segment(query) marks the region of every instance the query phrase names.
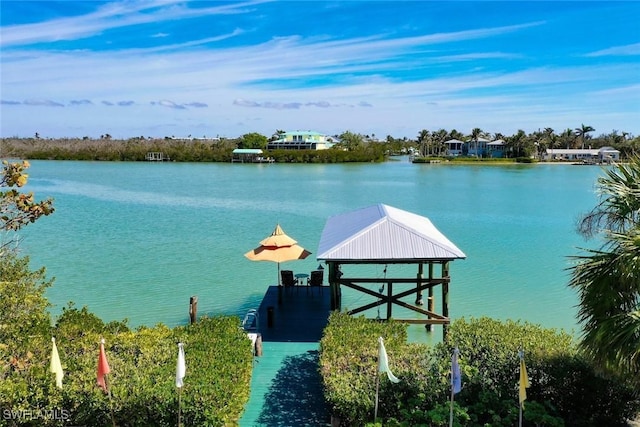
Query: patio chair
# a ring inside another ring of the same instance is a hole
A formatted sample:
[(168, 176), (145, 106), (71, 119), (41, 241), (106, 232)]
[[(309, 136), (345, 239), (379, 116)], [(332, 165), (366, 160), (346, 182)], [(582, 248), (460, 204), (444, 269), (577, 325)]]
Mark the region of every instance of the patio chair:
[(242, 327), (245, 331), (249, 332), (253, 332), (258, 331), (259, 327), (258, 320), (258, 313), (256, 309), (250, 309), (246, 314), (242, 322)]
[(313, 295), (313, 288), (319, 288), (321, 293), (323, 293), (323, 270), (314, 270), (316, 271), (311, 271), (310, 277), (309, 278), (307, 284), (311, 289)]
[(292, 270), (281, 270), (281, 280), (282, 286), (283, 286), (287, 289), (289, 289), (293, 287), (297, 284), (297, 281), (294, 276)]

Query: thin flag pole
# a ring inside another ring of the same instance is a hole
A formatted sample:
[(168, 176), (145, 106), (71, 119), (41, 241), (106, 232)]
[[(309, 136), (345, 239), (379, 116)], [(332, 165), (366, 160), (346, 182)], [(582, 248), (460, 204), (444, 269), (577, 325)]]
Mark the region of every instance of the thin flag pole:
[(176, 378), (175, 382), (178, 389), (178, 427), (181, 427), (181, 400), (182, 390), (184, 383), (184, 378), (186, 374), (186, 368), (184, 351), (183, 347), (183, 343), (179, 342), (178, 345), (178, 354), (176, 370)]
[(519, 427), (522, 427), (523, 420), (523, 416), (524, 402), (527, 398), (526, 394), (526, 390), (530, 385), (525, 363), (524, 358), (524, 350), (520, 348), (519, 355), (520, 368), (519, 389)]
[(99, 353), (97, 375), (97, 384), (108, 394), (110, 410), (111, 419), (113, 427), (116, 427), (115, 419), (113, 409), (113, 402), (110, 388), (108, 380), (106, 375), (110, 374), (110, 369), (106, 355), (104, 347), (105, 339), (101, 337), (100, 342), (99, 349)]
[(108, 392), (108, 396), (110, 404), (110, 411), (111, 419), (113, 427), (116, 427), (115, 419), (114, 415), (113, 406), (113, 402), (108, 380), (105, 375), (105, 385), (107, 388)]
[(376, 393), (375, 402), (374, 419), (374, 423), (376, 422), (377, 418), (378, 407), (379, 401), (379, 389), (380, 377), (379, 372), (376, 372)]
[(453, 427), (453, 407), (454, 397), (453, 388), (450, 395), (450, 415), (449, 426), (452, 427)]
[(181, 427), (181, 402), (182, 388), (179, 388), (178, 393), (178, 427)]
[(461, 376), (458, 358), (459, 349), (455, 346), (452, 357), (451, 376), (451, 387), (450, 404), (450, 408), (449, 427), (453, 427), (454, 403), (454, 397), (456, 393), (460, 392), (461, 388)]
[(386, 373), (387, 376), (390, 382), (395, 383), (401, 382), (391, 371), (389, 367), (388, 358), (384, 344), (384, 341), (382, 337), (378, 337), (378, 364), (376, 376), (376, 396), (374, 416), (374, 423), (377, 418), (378, 405), (379, 401), (379, 383), (380, 373)]

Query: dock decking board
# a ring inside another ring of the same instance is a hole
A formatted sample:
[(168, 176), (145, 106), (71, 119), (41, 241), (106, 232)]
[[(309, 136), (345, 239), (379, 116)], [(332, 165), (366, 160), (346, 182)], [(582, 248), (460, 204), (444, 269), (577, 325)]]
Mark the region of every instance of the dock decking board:
[[(255, 358), (251, 387), (251, 395), (239, 424), (245, 427), (264, 426), (327, 426), (330, 422), (330, 416), (325, 406), (320, 375), (318, 369), (318, 351), (323, 329), (327, 325), (330, 308), (329, 288), (308, 290), (305, 286), (283, 289), (282, 304), (278, 304), (278, 286), (270, 286), (267, 291), (259, 308), (259, 328), (263, 341), (263, 356)], [(268, 327), (268, 307), (273, 307), (273, 327)]]

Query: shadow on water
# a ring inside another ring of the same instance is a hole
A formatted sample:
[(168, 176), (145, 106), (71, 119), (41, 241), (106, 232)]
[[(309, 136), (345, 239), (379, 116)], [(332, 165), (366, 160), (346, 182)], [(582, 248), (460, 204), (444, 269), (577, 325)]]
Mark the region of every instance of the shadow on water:
[(315, 350), (294, 356), (289, 356), (285, 358), (265, 397), (265, 402), (256, 424), (270, 426), (324, 426), (328, 424), (329, 418), (323, 396), (321, 380), (318, 363), (319, 359), (319, 352)]

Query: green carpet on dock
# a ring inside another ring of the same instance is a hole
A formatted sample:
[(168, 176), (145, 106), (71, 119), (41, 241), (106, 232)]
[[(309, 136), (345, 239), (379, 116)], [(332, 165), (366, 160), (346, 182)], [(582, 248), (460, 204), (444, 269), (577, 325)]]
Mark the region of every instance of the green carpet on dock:
[(278, 288), (274, 286), (268, 289), (259, 309), (259, 331), (262, 335), (263, 343), (263, 355), (254, 359), (250, 398), (240, 421), (241, 427), (266, 426), (325, 426), (330, 424), (330, 416), (325, 405), (318, 362), (319, 350), (319, 341), (327, 322), (330, 309), (329, 289), (310, 289), (303, 287), (282, 290), (282, 303), (278, 305)]

